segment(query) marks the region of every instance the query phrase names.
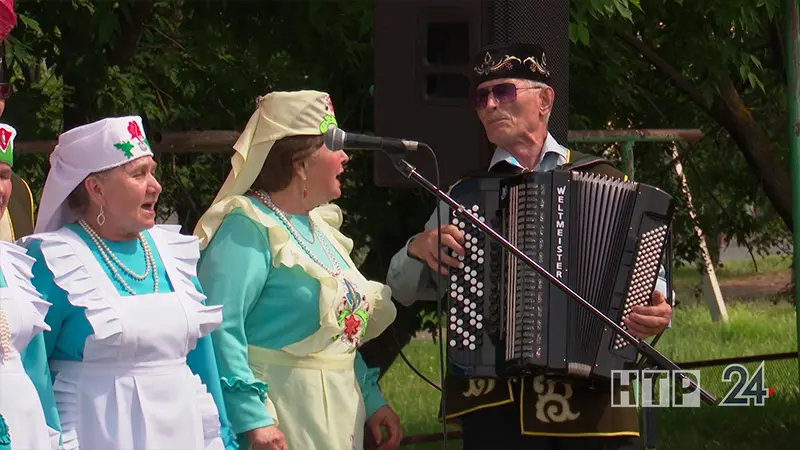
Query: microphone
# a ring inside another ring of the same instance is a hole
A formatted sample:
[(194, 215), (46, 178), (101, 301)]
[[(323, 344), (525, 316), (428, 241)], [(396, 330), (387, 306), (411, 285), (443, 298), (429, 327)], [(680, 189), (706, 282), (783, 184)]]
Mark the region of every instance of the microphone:
[(325, 144), (331, 151), (346, 150), (375, 150), (393, 152), (417, 151), (420, 142), (414, 141), (390, 138), (384, 138), (360, 134), (350, 133), (335, 127), (330, 127), (323, 135)]

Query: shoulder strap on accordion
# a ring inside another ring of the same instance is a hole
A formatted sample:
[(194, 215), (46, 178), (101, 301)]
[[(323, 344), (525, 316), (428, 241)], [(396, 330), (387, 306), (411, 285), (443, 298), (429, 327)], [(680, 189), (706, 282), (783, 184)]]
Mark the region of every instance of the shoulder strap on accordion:
[(559, 169), (564, 170), (587, 172), (603, 174), (610, 177), (627, 180), (627, 176), (616, 168), (609, 160), (598, 156), (579, 152), (573, 150), (569, 150), (570, 156), (566, 164), (559, 166)]

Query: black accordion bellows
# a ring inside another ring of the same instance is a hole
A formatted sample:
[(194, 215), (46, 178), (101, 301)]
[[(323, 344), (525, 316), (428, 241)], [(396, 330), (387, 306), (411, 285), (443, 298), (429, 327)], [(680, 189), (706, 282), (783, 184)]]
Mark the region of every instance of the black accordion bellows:
[[(452, 190), (451, 197), (469, 209), (540, 265), (611, 319), (624, 327), (622, 320), (635, 305), (649, 304), (660, 271), (662, 259), (669, 250), (673, 202), (671, 196), (654, 187), (597, 174), (556, 170), (549, 172), (533, 172), (507, 178), (489, 175), (462, 180)], [(612, 370), (628, 368), (637, 358), (636, 349), (568, 294), (498, 244), (455, 211), (450, 220), (466, 234), (466, 253), (457, 269), (451, 269), (448, 290), (448, 362), (451, 371), (464, 376), (512, 376), (537, 373), (587, 378), (610, 378)]]

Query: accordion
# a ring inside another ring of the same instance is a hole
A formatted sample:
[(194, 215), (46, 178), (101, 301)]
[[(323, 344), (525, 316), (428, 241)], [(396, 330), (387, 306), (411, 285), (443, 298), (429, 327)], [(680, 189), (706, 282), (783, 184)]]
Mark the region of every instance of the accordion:
[[(663, 257), (669, 258), (673, 204), (672, 197), (659, 189), (640, 183), (584, 172), (556, 170), (548, 172), (530, 172), (510, 177), (491, 174), (464, 179), (452, 188), (450, 196), (602, 313), (625, 329), (622, 321), (635, 305), (650, 304)], [(447, 357), (449, 370), (460, 376), (508, 377), (535, 374), (583, 378), (588, 381), (611, 378), (612, 370), (628, 369), (636, 364), (637, 349), (582, 304), (489, 236), (458, 212), (451, 209), (450, 222), (464, 233), (465, 256), (458, 256), (459, 266), (450, 269), (447, 291)]]

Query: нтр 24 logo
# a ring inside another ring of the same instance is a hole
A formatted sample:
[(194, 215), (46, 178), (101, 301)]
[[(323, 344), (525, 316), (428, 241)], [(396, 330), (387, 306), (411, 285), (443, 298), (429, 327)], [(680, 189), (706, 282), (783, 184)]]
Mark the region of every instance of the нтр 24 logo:
[(775, 388), (765, 388), (764, 379), (764, 362), (762, 361), (751, 377), (747, 368), (739, 364), (732, 364), (726, 367), (722, 375), (722, 381), (729, 383), (736, 382), (720, 402), (719, 406), (764, 406), (766, 397), (767, 398), (775, 394)]

